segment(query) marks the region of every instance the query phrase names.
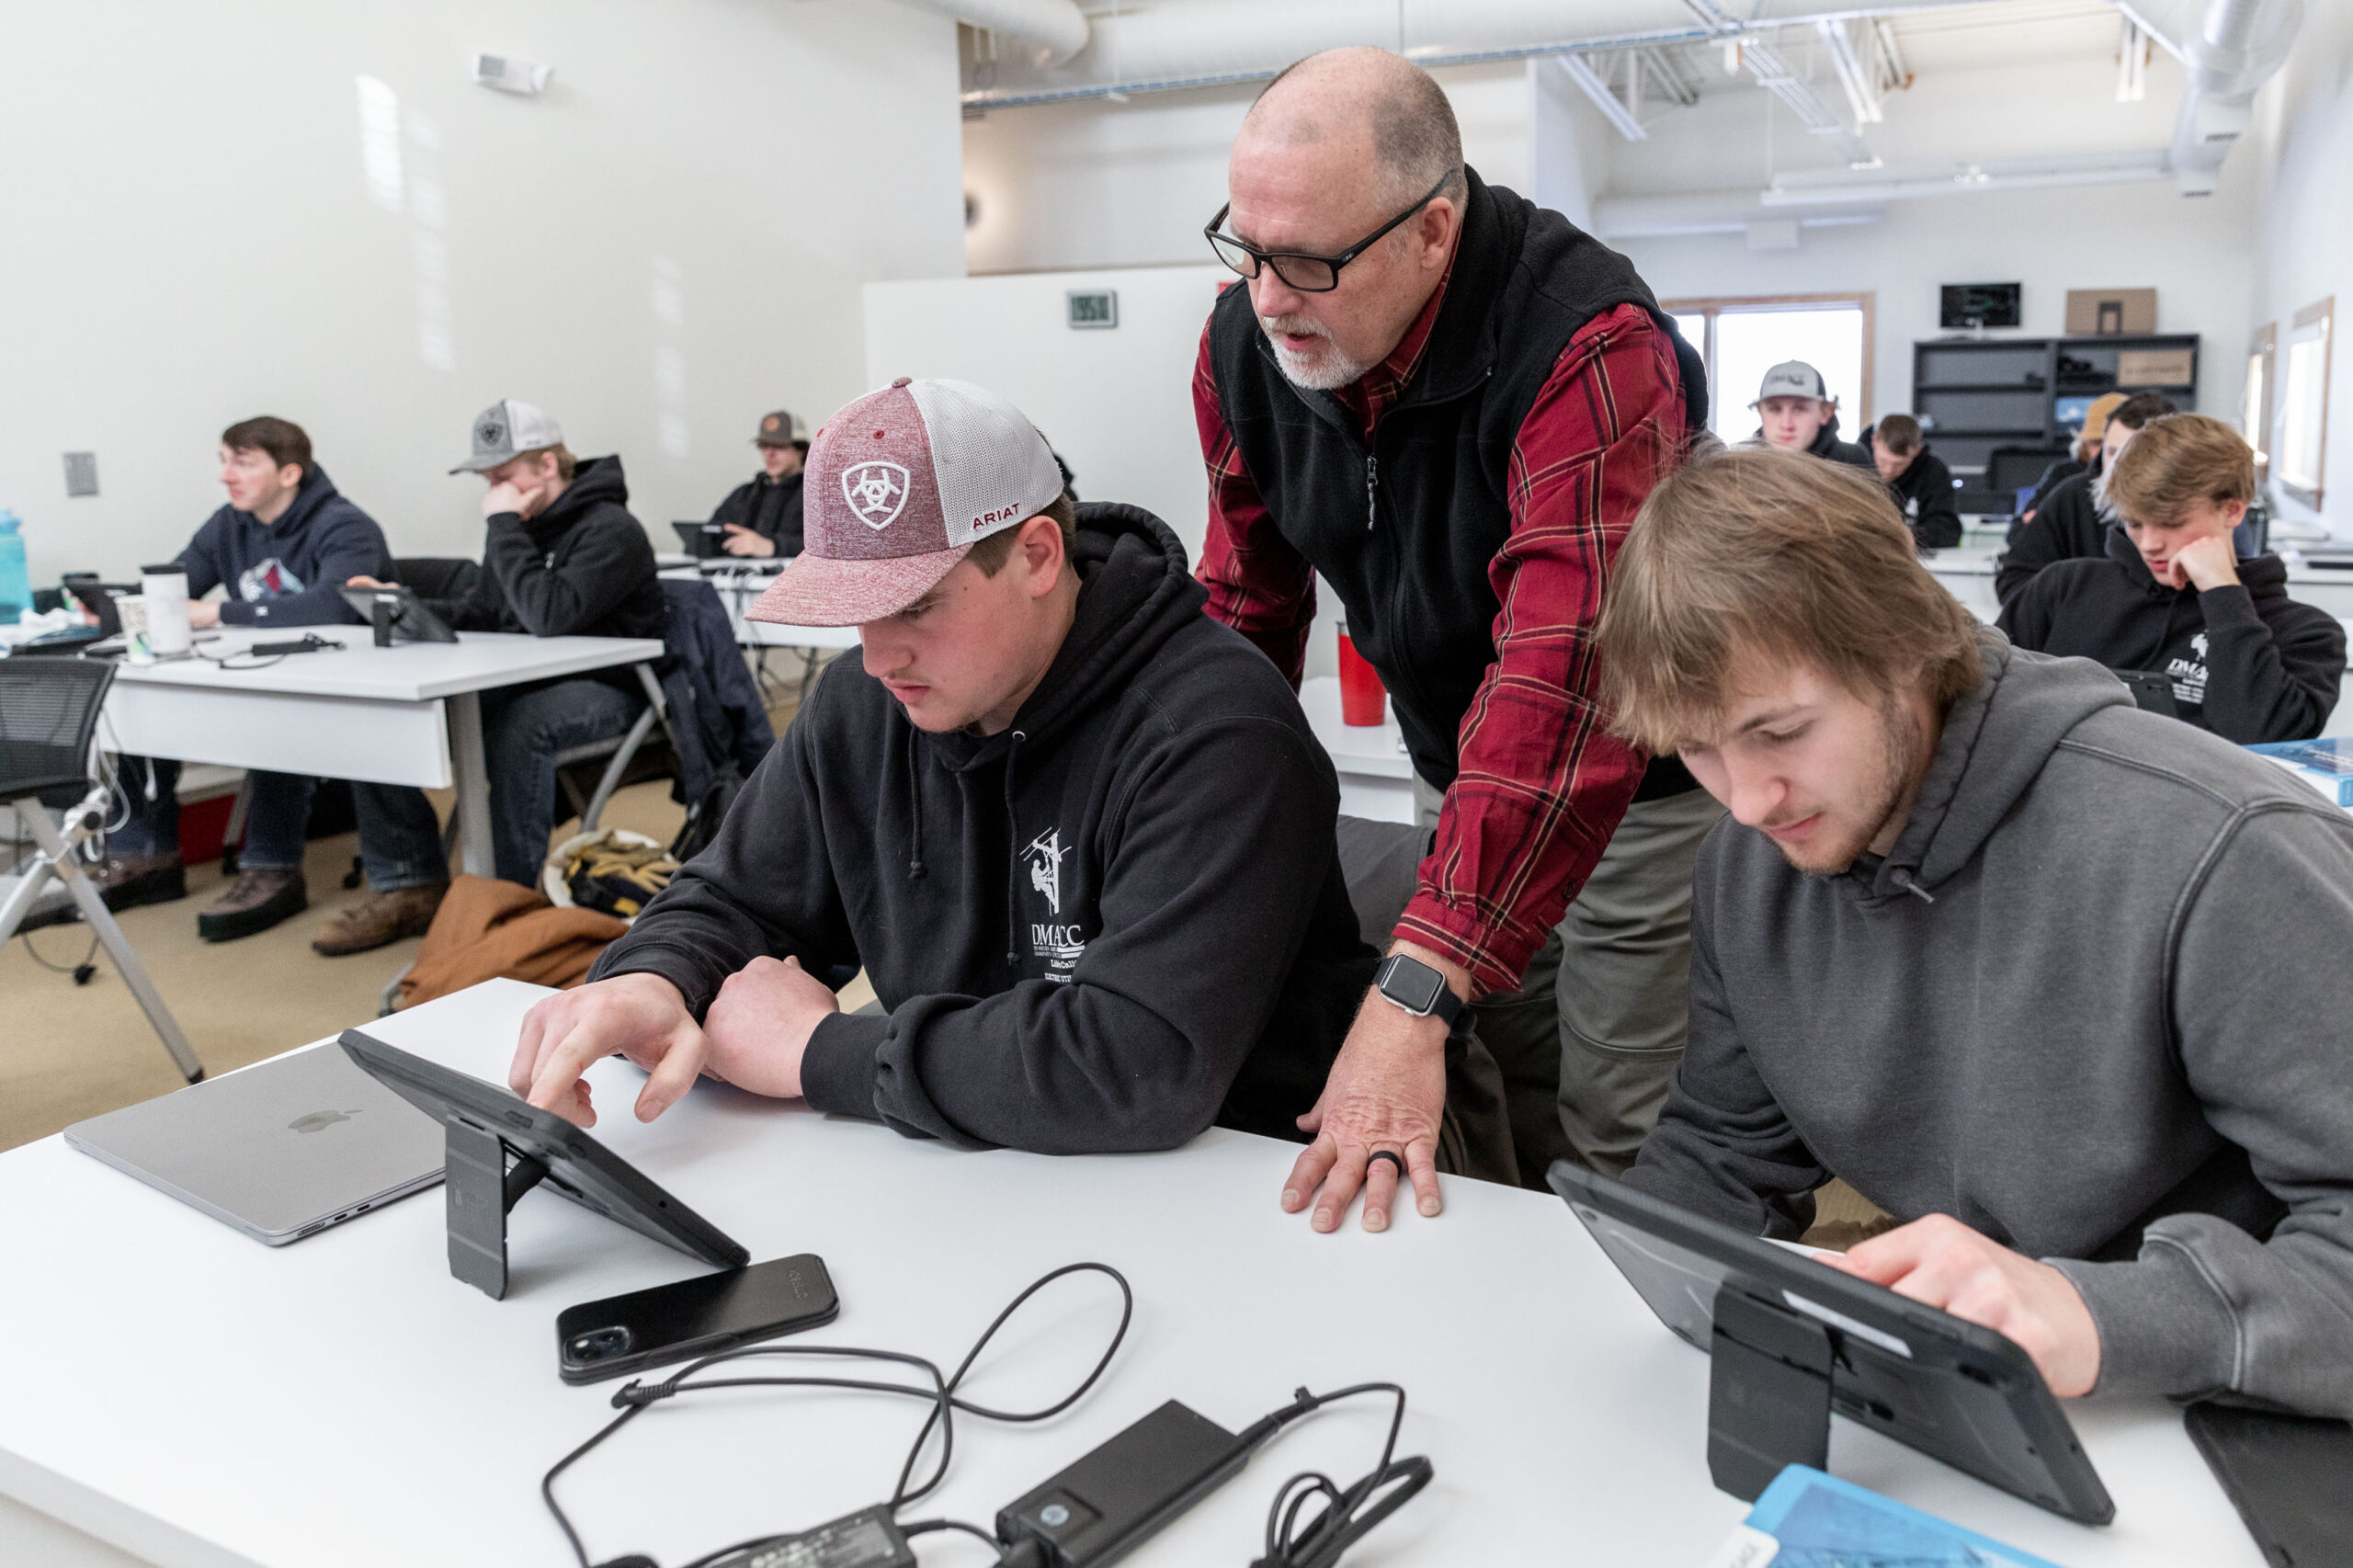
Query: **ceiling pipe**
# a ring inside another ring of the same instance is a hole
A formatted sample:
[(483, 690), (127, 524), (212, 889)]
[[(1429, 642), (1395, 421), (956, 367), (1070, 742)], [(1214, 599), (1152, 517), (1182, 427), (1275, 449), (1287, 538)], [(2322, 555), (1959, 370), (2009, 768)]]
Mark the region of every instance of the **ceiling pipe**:
[(2231, 148), (2251, 125), (2252, 101), (2256, 92), (2285, 62), (2302, 20), (2302, 0), (2128, 0), (2120, 7), (2143, 31), (2184, 63), (2189, 78), (2168, 154), (2168, 165), (2183, 195), (2211, 195)]
[(1046, 67), (1060, 65), (1086, 47), (1090, 37), (1089, 22), (1074, 0), (911, 0), (915, 4), (1003, 38), (1028, 41), (1031, 64)]
[[(1817, 20), (1871, 17), (1981, 3), (1986, 0), (1822, 0), (1751, 25), (1708, 0), (1699, 9), (1683, 0), (1165, 0), (1125, 9), (1097, 9), (1086, 18), (1086, 45), (1063, 65), (1008, 69), (989, 87), (964, 94), (966, 108), (984, 109), (1267, 79), (1301, 57), (1347, 44), (1392, 49), (1427, 68), (1720, 40), (1766, 45), (1781, 29), (1810, 33)], [(981, 0), (916, 0), (980, 25)], [(1784, 67), (1785, 86), (1768, 85), (1786, 100), (1813, 91)], [(1813, 119), (1842, 133), (1846, 129), (1817, 101)]]

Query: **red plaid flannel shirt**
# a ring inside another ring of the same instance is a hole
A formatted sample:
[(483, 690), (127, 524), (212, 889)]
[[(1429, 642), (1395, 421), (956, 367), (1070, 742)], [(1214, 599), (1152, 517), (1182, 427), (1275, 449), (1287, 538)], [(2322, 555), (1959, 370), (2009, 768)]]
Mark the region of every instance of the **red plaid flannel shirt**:
[[(1643, 777), (1644, 758), (1606, 733), (1598, 709), (1592, 635), (1609, 567), (1638, 506), (1683, 444), (1686, 410), (1671, 344), (1639, 307), (1626, 304), (1592, 320), (1567, 344), (1518, 431), (1510, 466), (1510, 535), (1488, 569), (1501, 608), (1494, 628), (1495, 657), (1458, 731), (1460, 774), (1444, 797), (1434, 846), (1394, 934), (1442, 954), (1471, 972), (1474, 995), (1513, 989), (1591, 872)], [(1277, 529), (1222, 419), (1205, 330), (1193, 384), (1196, 415), (1210, 479), (1209, 523), (1199, 574), (1209, 592), (1208, 614), (1251, 638), (1297, 686), (1315, 608), (1313, 567)], [(1390, 358), (1339, 396), (1370, 428), (1410, 382), (1435, 319), (1443, 286)]]

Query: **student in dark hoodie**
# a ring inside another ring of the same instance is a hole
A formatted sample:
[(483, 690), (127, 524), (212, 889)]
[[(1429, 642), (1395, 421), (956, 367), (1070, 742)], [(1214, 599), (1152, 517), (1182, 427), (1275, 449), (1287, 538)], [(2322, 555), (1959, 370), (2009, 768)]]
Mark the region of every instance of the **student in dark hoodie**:
[(710, 519), (723, 528), (722, 548), (729, 554), (755, 558), (798, 555), (803, 544), (803, 470), (809, 443), (804, 425), (789, 411), (776, 410), (763, 416), (755, 440), (762, 463), (762, 472), (730, 493)]
[[(601, 958), (587, 985), (541, 1003), (526, 1018), (509, 1081), (535, 1104), (594, 1125), (584, 1068), (617, 1051), (651, 1072), (634, 1108), (651, 1120), (706, 1073), (744, 1088), (966, 1146), (1082, 1153), (1174, 1147), (1217, 1121), (1279, 1136), (1313, 1104), (1373, 968), (1336, 862), (1336, 778), (1283, 678), (1242, 636), (1208, 619), (1180, 545), (1158, 518), (1122, 505), (1072, 506), (1046, 444), (1010, 403), (967, 382), (903, 380), (849, 404), (819, 432), (812, 450), (807, 548), (749, 614), (789, 623), (858, 625), (864, 659), (834, 665), (700, 854)], [(862, 963), (887, 1014), (845, 1015), (819, 974)]]
[(2108, 533), (2117, 521), (2106, 500), (2106, 476), (2142, 428), (2154, 420), (2177, 413), (2175, 403), (2159, 393), (2138, 393), (2123, 401), (2109, 415), (2103, 432), (2099, 459), (2089, 470), (2058, 483), (2028, 516), (2011, 528), (2005, 552), (1997, 562), (1995, 585), (1998, 600), (2006, 606), (2036, 574), (2055, 562), (2073, 559), (2100, 559), (2108, 553)]
[[(233, 424), (221, 436), (221, 480), (229, 496), (176, 559), (187, 572), (191, 625), (282, 628), (357, 622), (358, 617), (339, 596), (342, 584), (354, 574), (391, 574), (392, 561), (379, 525), (339, 492), (313, 459), (307, 433), (291, 422), (266, 415)], [(200, 939), (223, 942), (264, 931), (308, 907), (302, 860), (311, 804), (318, 780), (312, 777), (253, 771), (237, 878), (197, 919)], [(108, 835), (109, 858), (97, 876), (112, 909), (174, 900), (186, 894), (178, 842), (177, 761), (124, 756), (119, 767), (129, 806), (128, 821)], [(443, 875), (438, 826), (424, 797), (411, 789), (377, 824), (363, 859), (370, 888), (384, 892)], [(206, 598), (218, 585), (228, 591), (221, 602)]]
[(2134, 707), (2120, 686), (2087, 663), (2035, 655), (1977, 622), (1927, 573), (1878, 485), (1773, 453), (1743, 450), (1700, 460), (1661, 484), (1629, 530), (1597, 635), (1606, 689), (1622, 733), (1643, 746), (1675, 750), (1731, 812), (1699, 857), (1688, 1042), (1677, 1082), (1627, 1183), (1752, 1234), (1795, 1239), (1812, 1222), (1814, 1190), (1836, 1175), (1905, 1223), (1824, 1262), (2006, 1335), (2029, 1353), (2053, 1392), (2239, 1397), (2317, 1415), (2353, 1417), (2353, 1062), (2342, 1022), (2353, 1007), (2353, 819), (2261, 757)]
[(2232, 538), (2256, 492), (2252, 450), (2230, 426), (2208, 416), (2183, 414), (2153, 420), (2110, 470), (2106, 490), (2123, 525), (2109, 531), (2106, 559), (2062, 561), (2043, 570), (2005, 608), (1997, 623), (2018, 646), (2046, 653), (2090, 657), (2115, 670), (2161, 672), (2170, 679), (2179, 716), (2238, 744), (2305, 739), (2319, 735), (2336, 703), (2346, 663), (2345, 630), (2333, 615), (2288, 597), (2286, 567), (2276, 555), (2236, 559)]
[[(474, 417), (472, 455), (450, 472), (479, 472), (486, 481), (484, 560), (468, 598), (430, 602), (454, 630), (551, 636), (579, 635), (660, 639), (668, 619), (649, 538), (626, 506), (628, 491), (618, 456), (575, 460), (555, 422), (536, 405), (505, 399)], [(623, 735), (645, 705), (642, 688), (631, 666), (483, 692), (482, 712), (496, 875), (526, 886), (537, 885), (555, 819), (554, 756), (565, 748)], [(364, 951), (428, 926), (447, 882), (392, 905), (356, 907), (321, 941), (338, 952)]]
[(1751, 404), (1761, 421), (1756, 438), (1774, 449), (1804, 452), (1824, 460), (1868, 470), (1874, 467), (1871, 452), (1865, 446), (1838, 439), (1837, 403), (1831, 398), (1820, 371), (1807, 362), (1792, 360), (1775, 365), (1764, 376), (1757, 397)]
[(1884, 416), (1866, 436), (1877, 473), (1893, 492), (1920, 550), (1947, 548), (1960, 544), (1963, 529), (1954, 499), (1954, 484), (1949, 468), (1925, 443), (1919, 424), (1909, 415), (1896, 414)]

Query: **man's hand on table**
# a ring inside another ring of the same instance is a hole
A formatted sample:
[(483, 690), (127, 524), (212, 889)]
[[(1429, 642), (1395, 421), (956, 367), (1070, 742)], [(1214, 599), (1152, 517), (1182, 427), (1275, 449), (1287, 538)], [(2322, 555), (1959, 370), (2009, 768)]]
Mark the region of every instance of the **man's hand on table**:
[(799, 1097), (802, 1093), (800, 1067), (817, 1024), (840, 1010), (835, 994), (790, 958), (780, 960), (763, 955), (728, 978), (707, 1012), (704, 1031), (710, 1048), (706, 1071), (749, 1092), (778, 1097)]
[(396, 586), (397, 585), (385, 582), (365, 574), (358, 574), (347, 578), (346, 585), (351, 587), (374, 589)]
[(2006, 1248), (1948, 1215), (1931, 1215), (1860, 1244), (1844, 1255), (1824, 1254), (1820, 1261), (2006, 1335), (2027, 1351), (2054, 1393), (2071, 1398), (2089, 1392), (2097, 1381), (2101, 1353), (2097, 1327), (2075, 1286), (2061, 1270)]
[(216, 627), (220, 622), (220, 606), (214, 602), (191, 598), (188, 601), (189, 624), (192, 630), (202, 630)]
[(510, 1088), (535, 1107), (553, 1112), (585, 1129), (597, 1121), (591, 1093), (581, 1074), (596, 1061), (619, 1053), (651, 1074), (636, 1100), (635, 1112), (641, 1121), (651, 1121), (688, 1092), (702, 1070), (710, 1049), (703, 1029), (696, 1025), (678, 991), (666, 981), (647, 973), (630, 973), (546, 997), (526, 1015), (509, 1076)]
[[(1312, 1227), (1318, 1232), (1335, 1231), (1360, 1187), (1366, 1198), (1361, 1224), (1369, 1233), (1386, 1230), (1400, 1182), (1391, 1160), (1371, 1161), (1376, 1151), (1388, 1151), (1402, 1156), (1423, 1217), (1436, 1217), (1443, 1208), (1434, 1165), (1446, 1095), (1445, 1049), (1449, 1027), (1435, 1016), (1416, 1017), (1370, 990), (1315, 1105), (1297, 1124), (1315, 1139), (1298, 1159), (1285, 1185), (1281, 1201), (1286, 1212), (1297, 1212), (1313, 1202)], [(1399, 941), (1390, 952), (1404, 952), (1440, 971), (1460, 998), (1469, 994), (1467, 971), (1427, 949)]]
[(772, 557), (776, 552), (775, 542), (748, 527), (728, 523), (724, 528), (722, 547), (726, 553), (740, 557)]

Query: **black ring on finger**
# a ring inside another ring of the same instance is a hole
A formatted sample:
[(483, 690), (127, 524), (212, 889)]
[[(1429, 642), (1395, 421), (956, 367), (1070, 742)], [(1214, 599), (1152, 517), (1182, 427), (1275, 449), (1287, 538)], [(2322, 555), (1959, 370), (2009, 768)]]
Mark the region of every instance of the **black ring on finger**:
[(1390, 1163), (1394, 1168), (1400, 1180), (1405, 1179), (1409, 1174), (1401, 1153), (1392, 1150), (1383, 1149), (1374, 1151), (1368, 1156), (1366, 1166), (1368, 1174), (1372, 1164), (1383, 1161)]

